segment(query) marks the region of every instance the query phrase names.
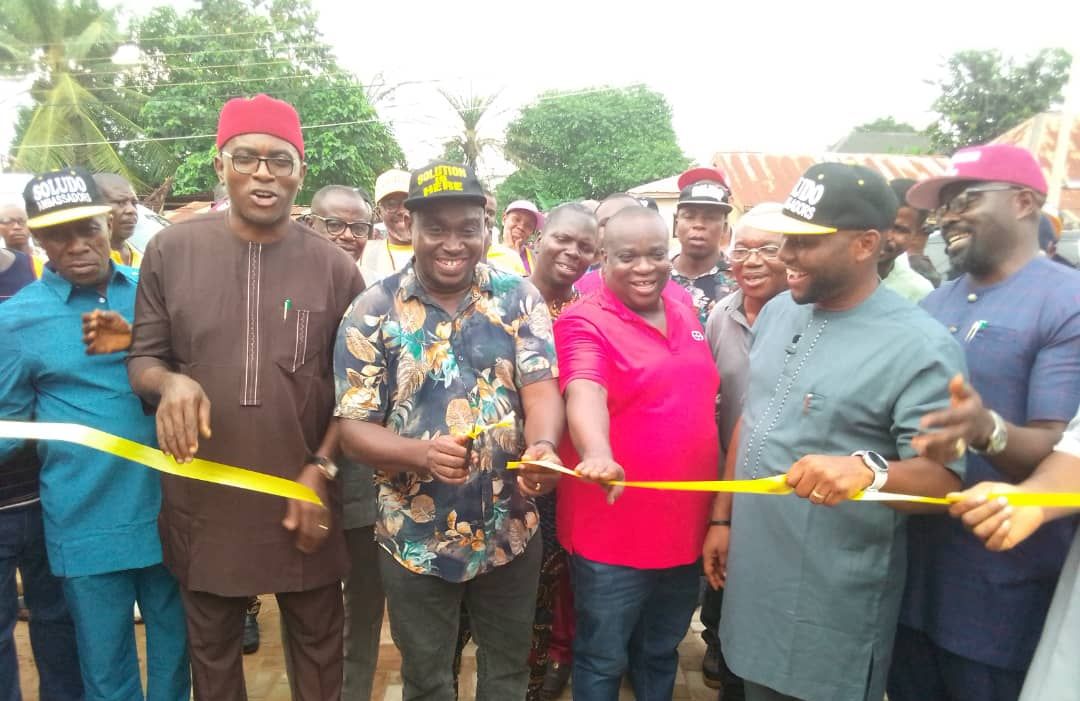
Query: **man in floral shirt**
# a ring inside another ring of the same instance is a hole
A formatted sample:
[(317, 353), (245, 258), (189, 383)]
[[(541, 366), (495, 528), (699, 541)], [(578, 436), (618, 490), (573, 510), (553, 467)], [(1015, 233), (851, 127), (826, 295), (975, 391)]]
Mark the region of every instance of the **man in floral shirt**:
[(505, 463), (519, 458), (553, 460), (564, 422), (549, 310), (530, 282), (480, 263), (484, 238), (484, 196), (472, 168), (438, 161), (412, 173), (407, 201), (416, 258), (402, 270), (380, 281), (356, 299), (341, 324), (335, 349), (335, 372), (344, 452), (350, 457), (375, 467), (379, 512), (375, 528), (394, 641), (401, 652), (405, 698), (453, 698), (452, 664), (462, 601), (468, 611), (479, 648), (478, 698), (524, 698), (529, 672), (527, 664), (541, 555), (535, 497), (553, 489), (557, 477), (540, 469), (510, 473)]

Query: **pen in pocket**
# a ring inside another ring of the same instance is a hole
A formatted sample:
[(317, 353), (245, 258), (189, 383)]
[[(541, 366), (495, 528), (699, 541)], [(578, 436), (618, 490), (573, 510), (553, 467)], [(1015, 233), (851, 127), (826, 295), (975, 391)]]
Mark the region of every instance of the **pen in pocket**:
[(291, 298), (286, 298), (283, 303), (283, 322), (287, 320), (288, 314), (292, 304)]
[(976, 320), (971, 326), (965, 337), (965, 342), (969, 343), (977, 337), (978, 332), (988, 327), (989, 325), (987, 321), (983, 320)]

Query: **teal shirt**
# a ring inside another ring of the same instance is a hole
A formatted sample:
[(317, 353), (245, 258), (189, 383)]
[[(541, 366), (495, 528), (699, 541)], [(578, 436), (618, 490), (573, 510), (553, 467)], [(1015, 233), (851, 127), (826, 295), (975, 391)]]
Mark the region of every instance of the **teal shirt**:
[[(905, 576), (906, 558), (905, 517), (884, 504), (848, 502), (829, 509), (794, 496), (775, 497), (735, 495), (726, 587), (720, 633), (726, 660), (738, 676), (808, 701), (882, 699)], [(924, 413), (948, 406), (948, 379), (965, 368), (962, 350), (945, 329), (924, 311), (881, 286), (857, 308), (831, 313), (795, 303), (788, 292), (766, 304), (752, 329), (749, 388), (742, 421), (736, 477), (742, 479), (784, 474), (802, 456), (813, 454), (846, 456), (859, 449), (874, 450), (890, 461), (914, 457), (910, 442)], [(962, 473), (963, 462), (949, 467)]]
[[(130, 321), (133, 317), (137, 275), (135, 269), (115, 265), (105, 293), (74, 286), (47, 267), (41, 277), (0, 306), (0, 419), (79, 423), (156, 447), (154, 417), (145, 415), (128, 382), (123, 353), (89, 356), (83, 344), (81, 315), (96, 309), (115, 310)], [(92, 449), (65, 442), (40, 441), (37, 448), (42, 462), (40, 493), (44, 518), (46, 545), (51, 568), (56, 576), (73, 577), (151, 566), (163, 560), (156, 524), (161, 501), (159, 476), (155, 471)], [(19, 447), (18, 441), (0, 440), (0, 461)]]

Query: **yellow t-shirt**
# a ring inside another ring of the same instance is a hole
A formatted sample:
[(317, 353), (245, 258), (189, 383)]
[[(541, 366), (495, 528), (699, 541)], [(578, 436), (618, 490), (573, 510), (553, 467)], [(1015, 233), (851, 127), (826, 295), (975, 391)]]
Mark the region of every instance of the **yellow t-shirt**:
[[(123, 244), (130, 252), (131, 260), (130, 267), (139, 268), (142, 260), (142, 254), (127, 242)], [(124, 265), (120, 251), (113, 249), (109, 251), (111, 259), (116, 263), (122, 265)]]
[(387, 240), (385, 245), (390, 255), (393, 265), (394, 270), (399, 270), (410, 261), (413, 255), (413, 246), (410, 244), (395, 244), (391, 243)]
[(487, 261), (493, 267), (525, 277), (527, 273), (518, 252), (511, 248), (498, 244), (493, 243), (488, 250)]

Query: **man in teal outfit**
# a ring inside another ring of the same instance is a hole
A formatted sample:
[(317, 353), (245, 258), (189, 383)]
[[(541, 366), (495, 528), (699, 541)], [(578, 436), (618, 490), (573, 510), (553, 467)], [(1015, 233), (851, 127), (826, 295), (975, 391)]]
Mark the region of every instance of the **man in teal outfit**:
[(877, 266), (883, 232), (893, 223), (898, 200), (880, 174), (861, 166), (829, 163), (812, 166), (798, 182), (781, 211), (754, 221), (757, 228), (785, 234), (779, 257), (788, 269), (789, 290), (766, 304), (752, 330), (750, 378), (734, 472), (739, 480), (784, 474), (798, 496), (717, 498), (704, 550), (706, 569), (714, 585), (727, 579), (719, 637), (730, 669), (745, 679), (747, 700), (800, 698), (812, 701), (882, 699), (904, 581), (906, 549), (903, 514), (883, 504), (848, 501), (864, 489), (940, 496), (958, 487), (963, 461), (946, 466), (915, 455), (910, 443), (925, 412), (948, 405), (947, 380), (964, 369), (962, 350), (929, 315), (879, 284)]
[[(176, 582), (164, 566), (156, 522), (162, 498), (158, 473), (112, 455), (70, 443), (43, 440), (37, 444), (41, 461), (40, 494), (49, 564), (59, 578), (74, 622), (86, 701), (187, 701), (191, 694), (184, 614)], [(82, 424), (152, 446), (156, 427), (129, 386), (123, 355), (92, 346), (88, 354), (83, 338), (85, 318), (109, 317), (123, 332), (134, 311), (137, 272), (110, 262), (109, 204), (100, 194), (90, 174), (78, 167), (37, 176), (27, 186), (25, 194), (31, 232), (50, 259), (41, 279), (25, 287), (0, 308), (0, 419)], [(142, 690), (134, 633), (133, 605), (137, 602), (147, 628), (147, 693)], [(19, 448), (21, 441), (0, 440), (0, 461)]]

